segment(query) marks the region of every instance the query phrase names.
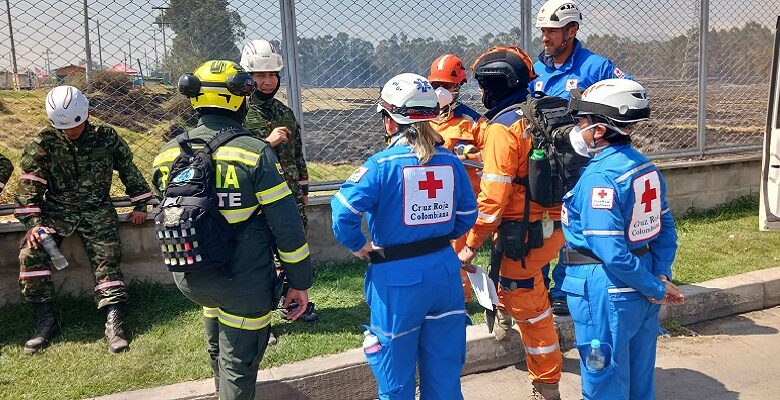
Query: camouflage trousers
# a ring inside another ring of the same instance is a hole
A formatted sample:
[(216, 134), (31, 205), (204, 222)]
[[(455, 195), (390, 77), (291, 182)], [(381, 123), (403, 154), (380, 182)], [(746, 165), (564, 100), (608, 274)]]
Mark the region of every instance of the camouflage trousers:
[(307, 231), (308, 221), (305, 210), (306, 206), (303, 203), (303, 199), (301, 198), (299, 202), (297, 198), (296, 199), (299, 214), (303, 225), (304, 233), (308, 232)]
[[(112, 304), (126, 302), (128, 297), (122, 273), (119, 266), (121, 258), (121, 248), (116, 220), (98, 224), (90, 224), (82, 220), (75, 230), (84, 246), (95, 280), (94, 296), (98, 309)], [(51, 278), (52, 266), (48, 256), (42, 246), (32, 249), (23, 244), (19, 256), (20, 266), (19, 283), (24, 300), (33, 303), (43, 303), (51, 301), (54, 293), (54, 286)], [(62, 236), (54, 234), (58, 243), (62, 243)]]

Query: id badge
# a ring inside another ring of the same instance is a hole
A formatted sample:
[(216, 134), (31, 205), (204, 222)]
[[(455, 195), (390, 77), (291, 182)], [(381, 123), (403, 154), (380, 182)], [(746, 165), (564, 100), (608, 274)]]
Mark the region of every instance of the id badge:
[(554, 222), (549, 216), (548, 212), (545, 212), (543, 216), (542, 221), (543, 235), (544, 239), (547, 239), (551, 237), (553, 233), (554, 229)]

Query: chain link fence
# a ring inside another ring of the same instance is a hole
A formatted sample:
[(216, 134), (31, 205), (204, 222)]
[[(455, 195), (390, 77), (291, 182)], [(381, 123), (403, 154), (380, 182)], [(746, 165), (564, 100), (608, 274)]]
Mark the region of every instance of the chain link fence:
[[(287, 66), (278, 97), (296, 111), (302, 123), (311, 182), (340, 181), (373, 152), (381, 149), (383, 130), (373, 107), (382, 84), (398, 72), (415, 72), (426, 75), (434, 58), (446, 52), (458, 54), (469, 65), (490, 45), (520, 44), (534, 57), (540, 52), (539, 33), (532, 25), (543, 0), (428, 0), (388, 3), (375, 0), (334, 1), (312, 0), (249, 1), (205, 0), (158, 0), (121, 2), (117, 0), (58, 1), (6, 0), (0, 30), (0, 127), (0, 151), (18, 164), (20, 151), (33, 133), (47, 125), (43, 102), (46, 93), (54, 84), (71, 84), (87, 90), (93, 120), (114, 125), (134, 149), (137, 165), (146, 173), (160, 146), (194, 121), (189, 102), (174, 91), (176, 78), (209, 58), (238, 59), (244, 41), (257, 38), (271, 40), (282, 50)], [(722, 152), (757, 151), (761, 144), (767, 105), (774, 19), (780, 12), (780, 3), (745, 0), (737, 2), (679, 0), (660, 2), (629, 0), (619, 3), (581, 2), (585, 21), (577, 36), (587, 48), (606, 56), (645, 85), (651, 93), (654, 119), (638, 128), (636, 144), (653, 157), (693, 157)], [(478, 110), (484, 111), (473, 79), (461, 90), (461, 99)], [(16, 185), (17, 170), (0, 202), (9, 202)], [(117, 186), (112, 194), (122, 196), (123, 188)], [(297, 74), (286, 74), (297, 66)]]

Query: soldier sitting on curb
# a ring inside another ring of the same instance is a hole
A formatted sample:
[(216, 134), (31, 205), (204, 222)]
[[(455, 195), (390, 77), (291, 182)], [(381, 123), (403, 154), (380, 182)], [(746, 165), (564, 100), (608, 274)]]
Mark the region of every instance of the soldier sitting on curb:
[(114, 170), (119, 171), (119, 176), (134, 206), (128, 220), (135, 224), (145, 223), (147, 202), (152, 196), (149, 186), (133, 162), (133, 155), (127, 143), (111, 127), (94, 125), (88, 121), (89, 100), (76, 88), (71, 86), (58, 86), (51, 90), (46, 97), (46, 111), (52, 127), (37, 133), (25, 147), (21, 159), (21, 175), (16, 197), (15, 216), (28, 227), (19, 256), (20, 264), (19, 282), (24, 300), (33, 304), (37, 319), (35, 334), (25, 343), (24, 352), (34, 353), (44, 348), (59, 331), (58, 322), (52, 306), (53, 286), (51, 278), (51, 260), (41, 245), (41, 232), (48, 232), (59, 245), (64, 238), (76, 233), (84, 245), (95, 279), (95, 299), (98, 309), (106, 309), (105, 334), (110, 352), (117, 353), (129, 349), (123, 327), (128, 296), (120, 266), (121, 250), (118, 229), (118, 217), (109, 196)]

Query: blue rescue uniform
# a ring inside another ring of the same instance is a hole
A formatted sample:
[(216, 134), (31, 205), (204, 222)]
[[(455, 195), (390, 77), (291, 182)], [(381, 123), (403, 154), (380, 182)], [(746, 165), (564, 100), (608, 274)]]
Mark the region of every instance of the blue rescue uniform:
[(561, 97), (566, 99), (570, 97), (569, 90), (576, 88), (584, 89), (601, 80), (616, 78), (633, 79), (631, 75), (624, 72), (608, 59), (583, 47), (580, 41), (575, 39), (574, 51), (564, 64), (556, 68), (551, 59), (542, 52), (533, 66), (537, 78), (529, 83), (529, 91), (541, 91), (548, 95)]
[[(460, 276), (461, 264), (451, 246), (447, 245), (441, 249), (425, 255), (370, 265), (365, 277), (365, 296), (371, 311), (370, 330), (379, 338), (382, 350), (366, 356), (378, 383), (380, 399), (415, 399), (415, 368), (420, 368), (420, 399), (461, 400), (460, 374), (465, 358), (465, 329), (467, 322)], [(466, 233), (475, 222), (477, 215), (476, 200), (465, 169), (454, 154), (439, 146), (429, 162), (421, 165), (410, 146), (399, 135), (387, 149), (369, 158), (342, 186), (331, 202), (334, 234), (341, 243), (352, 251), (359, 251), (367, 242), (361, 230), (362, 216), (365, 212), (372, 242), (377, 246), (386, 248), (443, 236), (453, 241)]]
[[(649, 302), (646, 297), (661, 299), (665, 296), (665, 287), (657, 275), (665, 275), (671, 280), (671, 268), (677, 248), (677, 236), (672, 215), (666, 200), (667, 189), (664, 179), (651, 160), (628, 144), (608, 146), (591, 160), (574, 189), (565, 196), (561, 219), (568, 249), (576, 249), (591, 256), (602, 263), (568, 263), (562, 289), (566, 292), (581, 357), (583, 395), (585, 399), (637, 400), (654, 399), (654, 370), (657, 336), (659, 332), (658, 305)], [(584, 362), (591, 339), (598, 339), (604, 344), (607, 365), (601, 371), (589, 371)]]

